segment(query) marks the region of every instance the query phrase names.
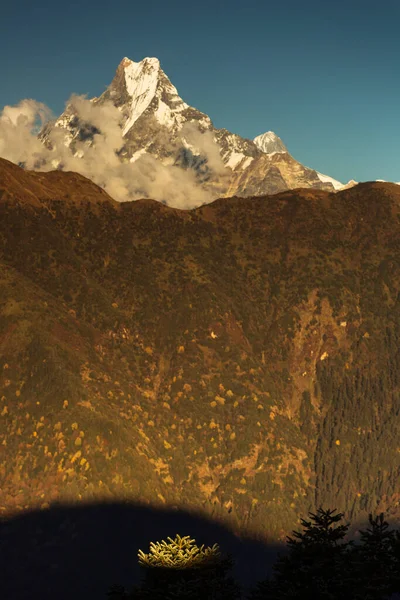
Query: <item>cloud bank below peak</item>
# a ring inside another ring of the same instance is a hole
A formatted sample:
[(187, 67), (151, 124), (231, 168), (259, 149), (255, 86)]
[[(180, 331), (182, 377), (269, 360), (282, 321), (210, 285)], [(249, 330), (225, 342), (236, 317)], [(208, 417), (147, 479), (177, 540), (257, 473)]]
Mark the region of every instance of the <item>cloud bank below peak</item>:
[[(89, 146), (86, 140), (74, 140), (74, 149), (66, 141), (65, 130), (57, 127), (52, 128), (49, 134), (49, 145), (44, 145), (37, 137), (39, 129), (52, 118), (51, 110), (42, 103), (29, 99), (20, 101), (17, 105), (4, 107), (0, 114), (0, 156), (31, 170), (47, 171), (57, 169), (77, 172), (87, 177), (106, 190), (109, 195), (118, 201), (134, 200), (146, 197), (161, 201), (172, 207), (183, 209), (190, 209), (214, 200), (213, 195), (199, 186), (194, 172), (177, 166), (163, 164), (146, 151), (134, 162), (121, 162), (118, 153), (124, 145), (123, 128), (123, 116), (111, 101), (95, 104), (84, 96), (72, 95), (66, 104), (82, 122), (93, 128), (94, 133), (92, 142)], [(224, 168), (217, 147), (207, 133), (200, 133), (193, 124), (188, 123), (183, 129), (182, 134), (189, 143), (195, 143), (207, 157), (211, 166), (218, 171)]]

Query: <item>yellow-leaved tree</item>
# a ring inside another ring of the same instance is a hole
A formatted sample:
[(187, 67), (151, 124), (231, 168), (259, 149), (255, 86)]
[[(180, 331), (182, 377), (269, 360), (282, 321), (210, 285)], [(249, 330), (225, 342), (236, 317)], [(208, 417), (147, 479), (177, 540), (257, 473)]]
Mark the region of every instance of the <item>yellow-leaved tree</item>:
[(121, 586), (114, 586), (108, 593), (110, 600), (131, 600), (144, 599), (165, 600), (220, 600), (228, 598), (233, 600), (241, 598), (240, 587), (228, 574), (233, 565), (232, 556), (222, 557), (217, 544), (206, 548), (197, 546), (194, 539), (189, 536), (182, 537), (177, 534), (175, 538), (168, 537), (168, 541), (150, 542), (150, 551), (147, 555), (140, 549), (138, 553), (139, 563), (145, 572), (141, 585), (128, 594)]

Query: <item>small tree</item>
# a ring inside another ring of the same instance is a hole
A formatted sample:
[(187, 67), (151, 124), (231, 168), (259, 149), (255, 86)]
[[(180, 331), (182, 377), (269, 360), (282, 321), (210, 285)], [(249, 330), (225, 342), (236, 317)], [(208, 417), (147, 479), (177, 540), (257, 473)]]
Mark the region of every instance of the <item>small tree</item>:
[(199, 548), (189, 536), (181, 537), (177, 534), (174, 540), (168, 537), (169, 543), (164, 541), (150, 544), (150, 551), (147, 555), (140, 549), (138, 553), (139, 563), (144, 568), (144, 579), (139, 587), (134, 588), (130, 594), (119, 597), (135, 600), (149, 599), (156, 600), (204, 600), (217, 600), (229, 598), (233, 600), (241, 597), (240, 588), (228, 574), (233, 564), (231, 555), (222, 559), (217, 543), (213, 547), (204, 548), (204, 544)]

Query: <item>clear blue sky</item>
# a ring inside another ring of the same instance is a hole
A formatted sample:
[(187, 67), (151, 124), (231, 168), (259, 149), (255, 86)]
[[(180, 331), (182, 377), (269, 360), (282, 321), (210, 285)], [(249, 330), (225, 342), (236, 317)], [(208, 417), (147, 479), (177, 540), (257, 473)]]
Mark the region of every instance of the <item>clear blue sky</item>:
[(194, 2), (179, 0), (89, 0), (57, 2), (14, 0), (1, 7), (0, 64), (0, 108), (28, 97), (43, 102), (59, 115), (71, 93), (99, 96), (111, 81), (118, 63), (125, 55), (135, 61), (155, 55), (184, 100), (210, 116), (216, 127), (223, 127), (249, 139), (270, 129), (281, 137), (292, 155), (302, 163), (345, 182), (352, 178), (358, 181), (378, 179), (400, 182), (400, 0), (285, 0), (235, 0)]

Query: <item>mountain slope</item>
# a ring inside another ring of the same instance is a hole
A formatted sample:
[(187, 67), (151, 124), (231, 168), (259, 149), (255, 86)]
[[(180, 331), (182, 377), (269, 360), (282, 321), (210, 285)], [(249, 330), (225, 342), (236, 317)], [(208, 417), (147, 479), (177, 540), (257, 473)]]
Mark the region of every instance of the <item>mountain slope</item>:
[(355, 523), (369, 512), (388, 511), (398, 519), (399, 420), (400, 410), (400, 263), (400, 189), (392, 183), (366, 183), (336, 194), (318, 190), (295, 190), (268, 197), (222, 199), (191, 211), (175, 210), (150, 199), (118, 204), (88, 180), (73, 173), (32, 173), (0, 160), (0, 411), (4, 425), (0, 431), (0, 510), (5, 514), (62, 500), (105, 498), (138, 498), (149, 503), (197, 507), (238, 529), (270, 539), (284, 538), (306, 513), (320, 504), (336, 507)]
[[(184, 102), (162, 69), (157, 58), (146, 58), (136, 63), (125, 57), (121, 62), (110, 85), (100, 97), (91, 100), (92, 108), (116, 107), (120, 113), (121, 143), (118, 147), (118, 156), (122, 162), (139, 163), (145, 168), (151, 158), (166, 166), (174, 166), (194, 172), (198, 186), (210, 194), (210, 198), (235, 195), (248, 196), (272, 193), (298, 187), (309, 187), (333, 191), (340, 188), (340, 183), (298, 163), (289, 153), (281, 140), (271, 131), (256, 137), (254, 141), (243, 138), (224, 129), (216, 129), (208, 116)], [(47, 124), (41, 133), (40, 139), (51, 149), (56, 133), (64, 132), (64, 143), (77, 156), (83, 157), (104, 127), (108, 127), (106, 115), (95, 118), (89, 108), (82, 111), (77, 103), (72, 101), (59, 118)], [(143, 190), (139, 184), (119, 201), (143, 197)], [(196, 206), (205, 203), (198, 199)]]

